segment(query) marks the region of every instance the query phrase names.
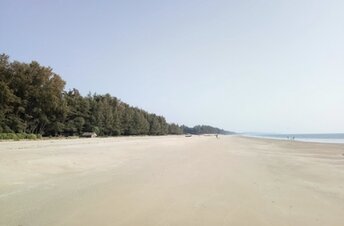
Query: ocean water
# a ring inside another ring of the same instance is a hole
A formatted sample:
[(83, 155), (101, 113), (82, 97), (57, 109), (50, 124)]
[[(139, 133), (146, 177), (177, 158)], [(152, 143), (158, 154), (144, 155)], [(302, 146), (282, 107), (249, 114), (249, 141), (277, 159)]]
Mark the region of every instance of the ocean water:
[(330, 143), (343, 143), (344, 145), (344, 133), (336, 133), (316, 134), (258, 134), (252, 133), (250, 134), (243, 134), (246, 136), (266, 138), (276, 139), (283, 140), (291, 140), (293, 139), (297, 141), (311, 142)]

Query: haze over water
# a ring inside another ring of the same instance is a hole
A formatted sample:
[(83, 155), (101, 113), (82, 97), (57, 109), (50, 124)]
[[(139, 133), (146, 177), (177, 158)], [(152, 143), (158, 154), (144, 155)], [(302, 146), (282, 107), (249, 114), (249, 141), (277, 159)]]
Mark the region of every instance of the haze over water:
[(344, 133), (334, 133), (314, 134), (287, 134), (257, 133), (247, 133), (246, 136), (277, 139), (286, 140), (293, 140), (309, 142), (332, 143), (344, 143)]

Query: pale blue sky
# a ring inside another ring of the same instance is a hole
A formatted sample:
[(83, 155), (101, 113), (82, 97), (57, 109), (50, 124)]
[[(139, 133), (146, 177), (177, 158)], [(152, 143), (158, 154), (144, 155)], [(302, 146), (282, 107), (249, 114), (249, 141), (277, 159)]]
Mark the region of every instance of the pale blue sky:
[(306, 132), (344, 132), (344, 1), (304, 1), (300, 0), (270, 1), (241, 1), (217, 0), (199, 1), (194, 0), (154, 1), (95, 1), (0, 0), (0, 51), (9, 54), (12, 59), (23, 61), (38, 60), (42, 65), (51, 66), (67, 83), (67, 88), (77, 87), (84, 95), (90, 92), (109, 93), (130, 104), (165, 116), (168, 121), (187, 125), (208, 124), (236, 131), (277, 132), (301, 133)]

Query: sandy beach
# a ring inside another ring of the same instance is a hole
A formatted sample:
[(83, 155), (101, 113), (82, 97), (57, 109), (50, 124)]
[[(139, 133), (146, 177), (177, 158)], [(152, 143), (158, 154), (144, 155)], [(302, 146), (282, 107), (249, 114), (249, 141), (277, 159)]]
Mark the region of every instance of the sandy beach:
[(182, 136), (167, 136), (163, 137), (133, 137), (32, 141), (8, 142), (0, 142), (0, 226), (40, 226), (65, 225), (69, 226), (120, 225), (205, 225), (209, 226), (226, 225), (247, 226), (251, 225), (292, 226), (321, 225), (342, 226), (344, 221), (344, 145), (296, 142), (249, 138), (236, 136), (221, 136), (219, 140), (212, 136), (194, 136), (190, 138)]

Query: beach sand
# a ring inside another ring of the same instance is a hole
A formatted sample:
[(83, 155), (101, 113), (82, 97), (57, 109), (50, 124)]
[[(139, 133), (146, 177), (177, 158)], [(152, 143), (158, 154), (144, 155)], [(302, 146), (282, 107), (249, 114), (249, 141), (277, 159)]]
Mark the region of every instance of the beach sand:
[(7, 142), (0, 142), (0, 225), (9, 226), (43, 226), (64, 225), (71, 226), (144, 225), (148, 226), (161, 225), (190, 225), (277, 226), (315, 226), (319, 225), (344, 226), (344, 144), (322, 144), (250, 138), (235, 136), (220, 136), (220, 140), (212, 136), (194, 136), (190, 138), (182, 136), (167, 136), (165, 137), (133, 137)]

